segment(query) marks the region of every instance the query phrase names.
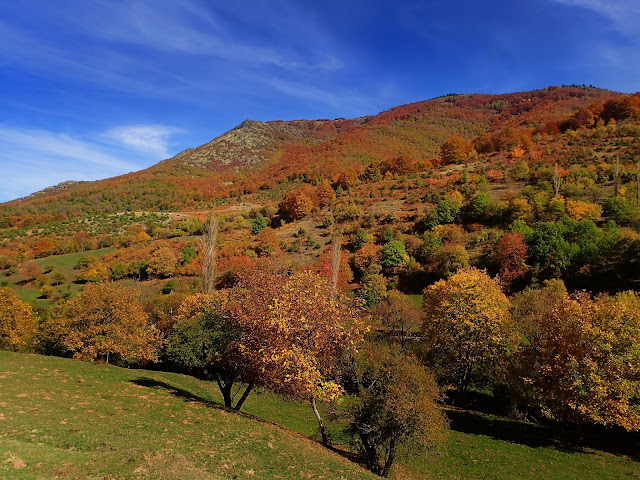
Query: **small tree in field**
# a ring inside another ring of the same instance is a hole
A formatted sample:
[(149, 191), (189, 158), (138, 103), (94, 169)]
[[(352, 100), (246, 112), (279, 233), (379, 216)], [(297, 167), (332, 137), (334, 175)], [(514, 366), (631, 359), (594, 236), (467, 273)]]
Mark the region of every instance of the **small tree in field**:
[(368, 347), (355, 356), (345, 372), (346, 383), (352, 396), (348, 397), (345, 410), (346, 430), (361, 450), (370, 469), (380, 476), (387, 477), (397, 456), (416, 454), (438, 446), (444, 439), (447, 427), (446, 419), (438, 405), (440, 391), (431, 373), (426, 370), (414, 356), (388, 345), (376, 344)]
[[(239, 410), (252, 390), (256, 377), (257, 371), (239, 349), (239, 342), (244, 332), (239, 323), (225, 310), (226, 296), (215, 291), (212, 295), (198, 294), (187, 297), (179, 309), (175, 325), (168, 336), (166, 350), (169, 360), (199, 377), (215, 380), (221, 392), (226, 407)], [(243, 392), (236, 401), (237, 395)]]
[(72, 353), (74, 358), (87, 361), (103, 360), (109, 363), (111, 356), (127, 361), (156, 361), (158, 350), (162, 343), (160, 335), (151, 325), (138, 299), (137, 293), (130, 289), (120, 288), (110, 284), (88, 284), (79, 296), (56, 306), (43, 326), (43, 334), (45, 339), (67, 352)]
[(17, 350), (24, 350), (28, 348), (35, 333), (36, 321), (31, 306), (27, 303), (20, 300), (14, 290), (8, 287), (0, 288), (0, 349)]
[(291, 275), (270, 302), (268, 316), (262, 320), (264, 332), (259, 362), (262, 366), (262, 381), (273, 390), (310, 403), (319, 426), (323, 444), (329, 444), (326, 430), (317, 408), (317, 401), (330, 401), (342, 394), (342, 388), (338, 382), (339, 376), (338, 360), (345, 352), (354, 351), (366, 331), (362, 313), (349, 299), (334, 290), (326, 279), (312, 272), (307, 271)]

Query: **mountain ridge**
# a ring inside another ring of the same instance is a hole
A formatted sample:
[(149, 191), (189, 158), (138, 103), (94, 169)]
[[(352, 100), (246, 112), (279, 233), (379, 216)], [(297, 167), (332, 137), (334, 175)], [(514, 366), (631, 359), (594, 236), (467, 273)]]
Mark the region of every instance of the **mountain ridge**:
[[(315, 178), (330, 177), (344, 170), (365, 168), (369, 163), (403, 155), (419, 160), (436, 156), (443, 141), (454, 135), (467, 139), (506, 126), (532, 129), (547, 121), (558, 121), (592, 103), (603, 102), (619, 95), (615, 92), (591, 87), (569, 86), (503, 94), (453, 94), (393, 107), (377, 114), (350, 119), (284, 120), (261, 121), (247, 120), (203, 145), (185, 150), (146, 169), (92, 182), (66, 182), (25, 197), (0, 204), (0, 215), (19, 214), (23, 209), (35, 214), (55, 210), (44, 204), (52, 202), (72, 214), (88, 211), (110, 211), (136, 209), (193, 207), (199, 204), (216, 201), (264, 186), (274, 186), (279, 180), (304, 175)], [(115, 202), (111, 207), (97, 204)], [(74, 209), (72, 203), (85, 205)]]

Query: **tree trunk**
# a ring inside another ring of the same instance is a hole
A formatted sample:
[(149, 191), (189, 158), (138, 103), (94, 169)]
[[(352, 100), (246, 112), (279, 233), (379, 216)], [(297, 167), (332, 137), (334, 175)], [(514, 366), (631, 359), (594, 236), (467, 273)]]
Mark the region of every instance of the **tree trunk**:
[(618, 196), (619, 190), (619, 181), (620, 177), (619, 168), (619, 156), (616, 156), (616, 162), (614, 168), (614, 196)]
[(381, 469), (378, 460), (378, 456), (376, 451), (375, 446), (371, 445), (369, 437), (366, 433), (360, 433), (359, 435), (364, 450), (366, 455), (367, 463), (372, 472), (378, 475), (382, 474), (381, 473)]
[(234, 408), (234, 410), (240, 410), (240, 409), (245, 401), (248, 397), (254, 385), (254, 383), (253, 382), (249, 382), (243, 393), (243, 394), (239, 400), (236, 404)]
[(395, 458), (395, 441), (393, 438), (390, 442), (388, 454), (386, 458), (383, 470), (381, 476), (386, 478), (389, 474), (390, 470)]
[(218, 232), (218, 218), (212, 209), (210, 214), (207, 226), (203, 235), (204, 257), (202, 271), (202, 292), (205, 294), (211, 294), (214, 290), (214, 282), (216, 266), (216, 247)]
[(316, 403), (315, 397), (312, 397), (311, 406), (316, 419), (318, 423), (322, 439), (322, 445), (329, 447), (329, 440), (326, 432), (326, 428), (323, 423), (321, 417), (317, 408)]
[(553, 178), (553, 182), (554, 196), (557, 196), (559, 193), (560, 184), (561, 178), (559, 174), (557, 162), (554, 166)]
[(640, 208), (640, 161), (636, 163), (636, 206)]
[(232, 408), (231, 388), (227, 388), (226, 384), (221, 390), (223, 397), (224, 403), (227, 408)]
[(341, 256), (341, 232), (342, 231), (338, 230), (333, 233), (332, 242), (332, 270), (331, 287), (331, 291), (332, 299), (335, 299), (337, 292), (337, 287), (339, 275)]
[(226, 383), (221, 380), (218, 374), (215, 374), (214, 377), (220, 390), (222, 394), (224, 403), (227, 408), (232, 408), (232, 401), (231, 388), (234, 382)]

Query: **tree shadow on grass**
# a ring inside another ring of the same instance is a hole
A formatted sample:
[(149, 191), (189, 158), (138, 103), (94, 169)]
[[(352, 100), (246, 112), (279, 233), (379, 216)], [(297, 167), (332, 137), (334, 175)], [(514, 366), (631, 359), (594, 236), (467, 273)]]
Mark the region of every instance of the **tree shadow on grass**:
[(223, 404), (212, 401), (196, 395), (186, 390), (167, 383), (165, 382), (146, 377), (142, 377), (135, 379), (129, 381), (132, 383), (142, 387), (167, 390), (166, 391), (171, 395), (175, 397), (180, 398), (186, 401), (196, 402), (209, 407), (221, 410), (235, 411), (226, 407)]
[(547, 425), (538, 425), (457, 409), (446, 409), (451, 429), (459, 432), (486, 436), (491, 438), (534, 448), (546, 447), (570, 453), (590, 453), (588, 449), (598, 450), (616, 455), (622, 455), (627, 456), (636, 461), (640, 461), (640, 435), (636, 433), (631, 433), (616, 429), (607, 429), (595, 426), (585, 426), (579, 436), (575, 427), (555, 424)]
[[(317, 438), (310, 438), (283, 426), (248, 413), (225, 407), (223, 404), (212, 401), (199, 396), (179, 387), (154, 379), (146, 377), (141, 377), (129, 381), (134, 384), (142, 387), (165, 390), (172, 396), (191, 402), (196, 402), (210, 408), (231, 412), (245, 418), (271, 425), (288, 432), (314, 444), (321, 445)], [(352, 462), (358, 464), (363, 468), (367, 469), (366, 465), (362, 457), (359, 453), (353, 452), (338, 445), (328, 446), (328, 450), (347, 459)]]
[(534, 448), (545, 447), (552, 447), (567, 451), (582, 451), (579, 447), (567, 444), (552, 434), (547, 427), (515, 421), (464, 410), (452, 409), (447, 409), (447, 415), (450, 421), (451, 430), (470, 434), (487, 436), (494, 439), (523, 445)]

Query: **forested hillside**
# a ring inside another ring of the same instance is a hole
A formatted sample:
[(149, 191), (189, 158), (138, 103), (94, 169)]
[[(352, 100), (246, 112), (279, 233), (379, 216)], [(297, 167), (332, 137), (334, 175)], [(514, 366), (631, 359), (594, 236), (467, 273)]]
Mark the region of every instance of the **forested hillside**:
[[(554, 432), (576, 432), (570, 446), (580, 449), (582, 433), (629, 440), (640, 427), (640, 124), (640, 93), (624, 95), (588, 87), (570, 86), (504, 95), (450, 95), (351, 120), (246, 122), (213, 141), (142, 171), (97, 182), (69, 183), (0, 206), (0, 348), (31, 351), (93, 361), (176, 370), (213, 383), (228, 410), (240, 410), (259, 387), (310, 407), (322, 445), (332, 445), (331, 429), (340, 432), (339, 446), (378, 475), (386, 476), (410, 454), (434, 452), (446, 442), (449, 423), (441, 406), (476, 410), (544, 425)], [(620, 453), (636, 461), (622, 446)]]

